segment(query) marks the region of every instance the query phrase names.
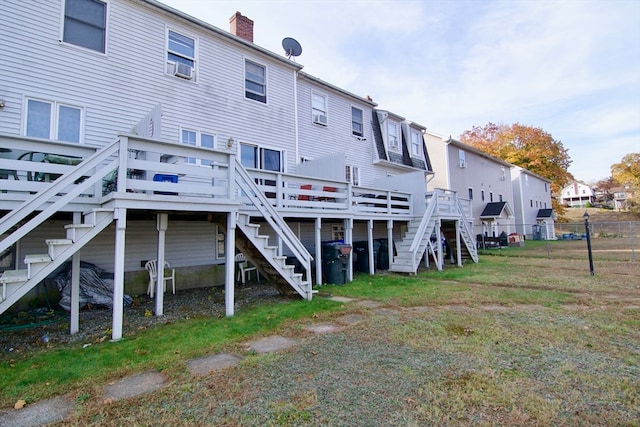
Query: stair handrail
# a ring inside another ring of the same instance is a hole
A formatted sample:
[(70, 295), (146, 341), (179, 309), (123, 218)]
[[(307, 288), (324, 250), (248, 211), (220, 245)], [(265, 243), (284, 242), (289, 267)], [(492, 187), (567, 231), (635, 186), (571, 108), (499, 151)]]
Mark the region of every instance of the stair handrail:
[(409, 250), (412, 256), (412, 261), (415, 261), (416, 256), (421, 242), (422, 241), (427, 230), (427, 226), (435, 210), (438, 203), (439, 190), (435, 190), (433, 195), (423, 215)]
[(279, 214), (259, 188), (237, 158), (235, 160), (235, 180), (240, 189), (250, 196), (252, 203), (258, 210), (273, 229), (277, 232), (279, 236), (285, 238), (285, 242), (295, 257), (299, 259), (305, 265), (309, 266), (313, 258)]
[[(459, 198), (456, 195), (456, 205), (459, 211), (461, 217), (461, 221), (464, 229), (471, 240), (471, 243), (473, 243), (473, 236), (472, 231), (469, 227), (469, 223), (467, 218), (464, 212), (464, 208), (461, 203)], [(471, 254), (474, 261), (477, 262), (477, 248), (472, 244), (468, 244), (465, 240), (465, 244), (466, 244), (470, 254)]]
[(37, 215), (8, 236), (0, 242), (0, 253), (7, 249), (82, 193), (117, 167), (118, 158), (106, 164), (104, 163), (119, 150), (120, 140), (116, 140), (101, 149), (74, 167), (72, 171), (61, 176), (46, 188), (40, 191), (0, 219), (0, 235), (5, 233), (66, 188), (82, 177), (87, 176), (87, 172), (102, 165), (104, 165), (96, 170), (80, 183), (74, 185), (72, 189), (44, 209)]

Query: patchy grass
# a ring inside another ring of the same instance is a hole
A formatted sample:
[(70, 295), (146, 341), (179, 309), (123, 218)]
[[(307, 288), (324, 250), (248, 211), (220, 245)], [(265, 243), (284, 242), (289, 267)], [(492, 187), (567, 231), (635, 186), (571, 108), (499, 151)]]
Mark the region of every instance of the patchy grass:
[[(120, 342), (48, 352), (0, 365), (4, 387), (0, 392), (4, 406), (24, 397), (28, 401), (65, 392), (75, 395), (76, 411), (68, 425), (266, 425), (275, 426), (328, 425), (382, 426), (461, 425), (612, 425), (640, 426), (640, 265), (621, 260), (599, 260), (595, 276), (590, 276), (583, 259), (541, 257), (532, 246), (533, 257), (528, 257), (526, 247), (480, 257), (482, 262), (458, 268), (448, 265), (444, 272), (422, 271), (414, 276), (387, 274), (357, 276), (349, 285), (321, 287), (321, 295), (337, 295), (380, 302), (385, 311), (352, 302), (339, 303), (316, 296), (312, 302), (298, 301), (257, 307), (230, 318), (198, 318), (140, 331)], [(100, 386), (112, 379), (151, 368), (163, 371), (171, 379), (166, 387), (141, 397), (105, 404), (100, 397)], [(240, 365), (201, 377), (191, 377), (184, 364), (186, 359), (222, 351), (245, 355)], [(284, 352), (262, 354), (246, 351), (240, 343), (273, 333), (299, 339), (298, 345)], [(357, 315), (361, 320), (332, 333), (313, 335), (301, 327), (316, 322), (338, 322), (346, 314)]]

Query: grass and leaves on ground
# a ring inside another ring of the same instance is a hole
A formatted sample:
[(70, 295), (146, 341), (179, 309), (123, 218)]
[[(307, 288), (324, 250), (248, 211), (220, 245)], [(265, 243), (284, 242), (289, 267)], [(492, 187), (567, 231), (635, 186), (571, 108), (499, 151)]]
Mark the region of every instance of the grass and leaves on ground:
[[(526, 248), (509, 248), (480, 258), (480, 262), (459, 267), (448, 265), (444, 271), (422, 270), (416, 275), (358, 275), (349, 285), (323, 286), (312, 302), (294, 300), (242, 310), (233, 318), (196, 318), (128, 333), (121, 342), (38, 352), (25, 358), (3, 361), (0, 368), (3, 387), (0, 398), (5, 407), (21, 397), (28, 401), (71, 391), (77, 396), (77, 409), (69, 423), (78, 425), (123, 423), (169, 425), (458, 425), (640, 425), (640, 265), (626, 260), (597, 259), (595, 276), (590, 275), (584, 259), (549, 257), (537, 252), (541, 246), (527, 244)], [(106, 405), (99, 398), (98, 385), (131, 373), (152, 369), (161, 370), (170, 380), (169, 385), (151, 394)], [(245, 355), (240, 365), (201, 377), (190, 376), (183, 361), (222, 350)], [(273, 333), (301, 339), (290, 351), (266, 354), (249, 353), (240, 343)], [(311, 336), (300, 326), (320, 322), (334, 322), (345, 316), (359, 316), (362, 320), (333, 333)], [(342, 303), (323, 298), (330, 295), (378, 302), (383, 309), (354, 302)]]

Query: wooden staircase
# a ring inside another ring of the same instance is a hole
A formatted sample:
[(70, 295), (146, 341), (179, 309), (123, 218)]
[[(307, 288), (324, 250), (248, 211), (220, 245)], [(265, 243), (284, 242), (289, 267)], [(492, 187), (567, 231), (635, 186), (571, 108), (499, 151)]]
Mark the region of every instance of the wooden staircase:
[[(260, 234), (260, 224), (252, 223), (249, 214), (239, 213), (237, 221), (236, 246), (257, 269), (262, 276), (283, 295), (293, 295), (297, 293), (306, 299), (310, 299), (313, 292), (311, 280), (302, 273), (295, 272), (295, 266), (286, 263), (287, 257), (278, 254), (278, 246), (269, 246), (269, 236)], [(217, 221), (218, 226), (225, 230), (226, 225), (225, 221)]]
[(46, 254), (32, 254), (25, 256), (24, 262), (28, 268), (25, 269), (4, 271), (0, 277), (0, 286), (2, 286), (2, 297), (0, 301), (0, 314), (4, 312), (57, 268), (90, 241), (113, 221), (114, 215), (113, 209), (95, 209), (83, 215), (81, 223), (65, 225), (66, 239), (46, 239), (48, 250)]

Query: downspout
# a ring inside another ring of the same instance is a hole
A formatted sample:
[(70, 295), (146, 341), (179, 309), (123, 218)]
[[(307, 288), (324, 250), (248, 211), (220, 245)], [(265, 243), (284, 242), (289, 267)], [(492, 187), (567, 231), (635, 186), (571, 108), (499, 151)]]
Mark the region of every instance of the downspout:
[(298, 70), (294, 70), (294, 79), (293, 83), (294, 97), (294, 127), (295, 149), (295, 154), (296, 174), (297, 172), (297, 165), (300, 161), (299, 150), (299, 142), (298, 117), (297, 86)]

